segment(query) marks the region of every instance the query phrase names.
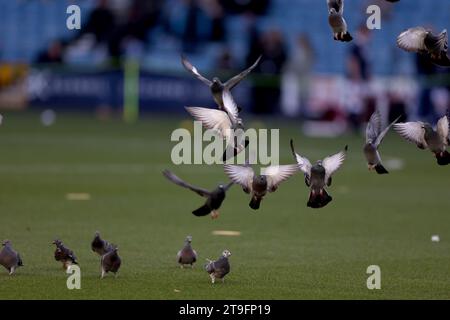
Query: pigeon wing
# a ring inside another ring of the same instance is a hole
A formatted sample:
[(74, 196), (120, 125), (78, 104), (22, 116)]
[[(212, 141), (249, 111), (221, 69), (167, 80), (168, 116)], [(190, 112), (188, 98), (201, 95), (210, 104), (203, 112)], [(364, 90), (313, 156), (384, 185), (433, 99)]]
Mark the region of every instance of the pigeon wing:
[(291, 138), (290, 143), (292, 153), (298, 165), (298, 167), (304, 174), (308, 185), (311, 175), (311, 168), (312, 166), (309, 160), (305, 157), (303, 157), (296, 153), (294, 147), (293, 141)]
[(398, 36), (397, 41), (397, 45), (402, 49), (411, 52), (419, 52), (427, 50), (424, 42), (428, 32), (425, 28), (421, 27), (414, 27), (416, 28), (411, 28), (403, 32)]
[(223, 90), (223, 100), (224, 108), (226, 112), (232, 121), (231, 122), (235, 123), (238, 119), (238, 117), (239, 113), (238, 108), (229, 90)]
[(437, 124), (437, 132), (439, 135), (439, 136), (446, 146), (448, 146), (449, 134), (449, 120), (447, 116), (442, 116), (444, 117), (440, 118)]
[(344, 8), (344, 0), (327, 0), (328, 9), (334, 8), (338, 13), (343, 14)]
[(419, 148), (426, 148), (427, 144), (424, 137), (423, 122), (407, 122), (405, 123), (398, 123), (393, 126), (395, 131), (401, 136), (408, 141), (415, 143)]
[(334, 173), (341, 167), (345, 159), (347, 150), (348, 150), (348, 146), (345, 146), (344, 150), (334, 155), (326, 157), (322, 162), (322, 165), (325, 169), (325, 181), (329, 181), (329, 180)]
[(183, 54), (181, 57), (181, 59), (182, 63), (186, 70), (188, 71), (204, 83), (209, 87), (212, 85), (212, 82), (203, 76), (198, 72), (197, 68), (192, 65), (186, 58)]
[(262, 57), (263, 56), (259, 56), (259, 57), (253, 65), (248, 68), (232, 78), (227, 81), (224, 85), (228, 90), (231, 90), (232, 89), (243, 79), (258, 65)]
[(164, 169), (163, 174), (167, 179), (176, 184), (180, 186), (191, 190), (203, 197), (207, 197), (211, 194), (210, 193), (209, 191), (198, 187), (196, 187), (184, 181), (177, 176), (169, 170), (165, 170)]
[(263, 169), (263, 173), (267, 178), (268, 184), (267, 188), (269, 192), (274, 192), (280, 184), (288, 179), (300, 170), (296, 164), (293, 165), (287, 165), (271, 166)]
[(381, 117), (380, 113), (377, 109), (371, 116), (366, 128), (366, 143), (374, 143), (380, 134), (381, 132)]
[(400, 116), (396, 119), (380, 133), (377, 138), (375, 142), (375, 145), (378, 147), (381, 143), (383, 140), (385, 136), (393, 125), (402, 117)]
[(193, 116), (195, 120), (202, 122), (202, 124), (206, 129), (210, 129), (216, 131), (218, 135), (222, 138), (227, 140), (227, 143), (231, 138), (231, 122), (229, 117), (226, 112), (220, 110), (212, 109), (197, 107), (185, 107), (186, 110)]
[(227, 174), (231, 181), (242, 186), (245, 192), (249, 193), (252, 188), (252, 184), (254, 175), (254, 172), (252, 168), (247, 166), (242, 166), (224, 164), (224, 170), (226, 174)]

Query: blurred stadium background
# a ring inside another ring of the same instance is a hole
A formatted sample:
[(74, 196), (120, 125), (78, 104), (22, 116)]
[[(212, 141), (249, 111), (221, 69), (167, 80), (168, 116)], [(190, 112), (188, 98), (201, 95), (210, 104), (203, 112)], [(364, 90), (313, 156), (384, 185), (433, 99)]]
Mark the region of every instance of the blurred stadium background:
[[(386, 121), (402, 114), (405, 118), (435, 120), (449, 104), (449, 73), (395, 47), (396, 36), (409, 26), (424, 25), (440, 30), (450, 27), (450, 2), (446, 0), (402, 0), (394, 5), (381, 0), (346, 0), (346, 19), (356, 40), (348, 45), (333, 41), (328, 25), (325, 0), (111, 0), (107, 1), (23, 0), (0, 0), (0, 114), (4, 115), (0, 128), (0, 238), (9, 238), (22, 255), (25, 266), (12, 278), (0, 272), (0, 298), (59, 299), (63, 298), (244, 299), (314, 298), (371, 299), (448, 299), (448, 268), (450, 261), (449, 175), (448, 168), (437, 166), (430, 152), (421, 152), (391, 132), (382, 147), (385, 164), (392, 174), (381, 177), (367, 171), (362, 152), (364, 123), (375, 107), (379, 107)], [(189, 213), (203, 201), (195, 195), (166, 181), (160, 171), (169, 167), (181, 177), (207, 189), (226, 179), (221, 166), (173, 166), (170, 161), (170, 132), (191, 122), (183, 105), (214, 106), (208, 89), (184, 70), (179, 60), (182, 52), (205, 74), (226, 78), (251, 64), (260, 53), (264, 57), (258, 68), (232, 92), (243, 109), (247, 127), (280, 128), (280, 162), (293, 162), (287, 141), (293, 137), (300, 152), (314, 160), (350, 145), (350, 152), (342, 170), (338, 172), (330, 190), (334, 202), (317, 212), (306, 207), (308, 192), (301, 176), (294, 177), (264, 201), (258, 214), (248, 209), (248, 197), (237, 186), (230, 190), (218, 220), (197, 219)], [(107, 239), (118, 244), (124, 263), (118, 279), (99, 280), (98, 259), (88, 247), (96, 229)], [(54, 259), (51, 241), (58, 236), (77, 254), (82, 270), (82, 291), (68, 291), (65, 285), (66, 276)], [(212, 286), (201, 266), (205, 258), (216, 258), (225, 247), (232, 252), (232, 271), (224, 286)], [(194, 270), (179, 270), (174, 258), (187, 233), (193, 236), (193, 245), (200, 255), (200, 261)], [(364, 31), (367, 5), (378, 4), (382, 9), (382, 30)], [(366, 268), (375, 263), (382, 267), (382, 290), (368, 290)], [(66, 29), (67, 8), (71, 3), (81, 6), (81, 31)], [(218, 229), (241, 231), (241, 237), (212, 237), (211, 232)], [(440, 243), (431, 242), (431, 235), (440, 235)], [(72, 200), (74, 194), (85, 200)]]
[[(438, 30), (446, 29), (450, 20), (450, 2), (437, 0), (428, 2), (418, 0), (402, 1), (394, 5), (383, 0), (347, 1), (346, 18), (356, 39), (349, 45), (330, 40), (330, 31), (326, 21), (327, 13), (325, 1), (299, 0), (154, 0), (82, 0), (78, 1), (28, 0), (0, 0), (0, 107), (18, 109), (44, 107), (93, 111), (104, 116), (110, 112), (120, 114), (123, 106), (134, 105), (137, 96), (141, 114), (148, 112), (182, 112), (185, 104), (208, 106), (212, 101), (207, 90), (182, 69), (179, 56), (183, 52), (206, 75), (219, 74), (224, 78), (248, 66), (262, 53), (263, 59), (259, 67), (234, 93), (246, 112), (337, 122), (342, 125), (331, 127), (339, 131), (360, 127), (376, 106), (381, 109), (385, 117), (394, 118), (399, 114), (414, 118), (433, 120), (449, 105), (449, 71), (433, 66), (419, 57), (396, 48), (396, 36), (407, 27), (422, 25)], [(366, 8), (371, 4), (378, 4), (382, 10), (381, 30), (366, 31)], [(81, 7), (82, 30), (66, 29), (66, 7), (75, 3)], [(130, 83), (128, 94), (124, 95), (124, 81)]]

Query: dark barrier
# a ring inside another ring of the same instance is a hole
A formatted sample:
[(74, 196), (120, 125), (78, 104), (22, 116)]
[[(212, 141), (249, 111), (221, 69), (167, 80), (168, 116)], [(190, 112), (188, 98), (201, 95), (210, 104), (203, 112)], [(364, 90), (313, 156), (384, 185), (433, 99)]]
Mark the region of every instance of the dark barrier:
[[(120, 110), (124, 105), (124, 70), (101, 70), (95, 71), (60, 68), (36, 68), (31, 70), (27, 82), (29, 102), (31, 107), (39, 107), (65, 109), (63, 108), (92, 109), (102, 106), (107, 106)], [(175, 75), (164, 75), (141, 71), (139, 75), (139, 86), (136, 91), (138, 98), (140, 112), (162, 111), (167, 112), (184, 112), (184, 106), (216, 107), (207, 86), (194, 78)], [(240, 104), (247, 106), (250, 101), (250, 84), (243, 83), (233, 90), (233, 95)]]

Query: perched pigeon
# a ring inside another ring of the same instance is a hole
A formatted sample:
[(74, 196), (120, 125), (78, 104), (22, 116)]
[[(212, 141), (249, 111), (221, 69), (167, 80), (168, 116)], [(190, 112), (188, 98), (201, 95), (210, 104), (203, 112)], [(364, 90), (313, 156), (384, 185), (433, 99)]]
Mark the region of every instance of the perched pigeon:
[(101, 278), (103, 279), (106, 274), (106, 273), (110, 272), (114, 273), (117, 278), (117, 273), (121, 265), (121, 259), (118, 254), (117, 252), (119, 247), (112, 245), (112, 249), (108, 252), (102, 256), (101, 261)]
[(430, 30), (428, 30), (423, 27), (414, 27), (402, 32), (397, 39), (397, 45), (402, 49), (411, 52), (416, 52), (427, 56), (431, 61), (433, 63), (439, 66), (450, 67), (450, 60), (447, 54), (448, 48), (448, 37), (447, 30), (443, 30), (440, 34), (435, 34)]
[(211, 280), (213, 284), (215, 283), (215, 279), (222, 279), (222, 282), (224, 282), (224, 278), (230, 271), (229, 256), (232, 256), (231, 255), (230, 251), (226, 250), (224, 250), (221, 257), (218, 260), (214, 261), (207, 259), (208, 263), (205, 266), (206, 271), (209, 273)]
[(257, 66), (261, 59), (261, 55), (253, 65), (239, 74), (230, 79), (226, 82), (222, 83), (219, 78), (215, 77), (211, 81), (200, 74), (196, 68), (182, 55), (181, 58), (183, 66), (191, 73), (200, 80), (207, 85), (210, 89), (214, 99), (218, 106), (220, 110), (226, 111), (226, 107), (223, 101), (223, 92), (229, 92)]
[(344, 150), (334, 155), (330, 156), (318, 161), (313, 166), (307, 158), (301, 156), (295, 152), (293, 141), (292, 138), (290, 142), (293, 155), (297, 162), (300, 170), (305, 174), (305, 183), (311, 190), (307, 206), (313, 208), (322, 208), (332, 201), (332, 197), (327, 193), (325, 189), (327, 186), (331, 186), (332, 180), (332, 175), (340, 168), (344, 161), (348, 147), (346, 145)]
[[(228, 160), (231, 156), (235, 156), (248, 146), (248, 139), (243, 142), (241, 138), (244, 132), (244, 126), (242, 121), (239, 117), (237, 106), (230, 92), (228, 91), (223, 91), (223, 101), (224, 109), (220, 110), (207, 108), (195, 107), (184, 107), (195, 120), (202, 122), (202, 125), (207, 129), (213, 130), (222, 138), (226, 141), (227, 148), (224, 153), (223, 157), (223, 161)], [(232, 149), (230, 153), (230, 148)]]
[(446, 150), (446, 149), (450, 143), (449, 132), (449, 127), (450, 117), (447, 115), (439, 119), (436, 129), (435, 131), (429, 123), (419, 122), (413, 122), (399, 123), (394, 125), (394, 130), (399, 133), (402, 137), (411, 142), (416, 144), (421, 149), (428, 149), (435, 154), (438, 165), (448, 165), (450, 162), (450, 155)]
[(6, 240), (2, 242), (3, 248), (0, 252), (0, 264), (6, 268), (9, 272), (9, 275), (12, 275), (19, 266), (23, 266), (23, 263), (19, 253), (15, 251), (12, 247), (11, 242), (10, 240)]
[(353, 40), (353, 38), (350, 34), (347, 29), (347, 24), (343, 16), (344, 8), (344, 0), (327, 0), (328, 10), (329, 14), (328, 19), (329, 24), (332, 29), (334, 37), (334, 40), (345, 42), (349, 42)]
[(187, 236), (185, 240), (185, 242), (184, 246), (177, 254), (177, 260), (178, 262), (181, 266), (182, 269), (186, 265), (190, 265), (192, 269), (193, 268), (193, 264), (197, 261), (197, 255), (196, 251), (192, 248), (191, 244), (192, 240), (192, 236)]
[(94, 237), (93, 242), (92, 240), (91, 247), (92, 251), (96, 252), (98, 255), (102, 256), (106, 253), (110, 251), (112, 248), (111, 244), (107, 241), (102, 239), (99, 232), (97, 231), (96, 230)]
[(64, 245), (61, 240), (57, 239), (52, 242), (56, 245), (56, 249), (54, 255), (56, 261), (58, 261), (62, 262), (63, 266), (63, 267), (66, 271), (68, 267), (73, 264), (78, 264), (77, 259), (73, 252), (73, 251), (66, 247)]
[(192, 212), (195, 216), (205, 216), (211, 213), (211, 217), (214, 219), (218, 218), (219, 214), (218, 210), (221, 206), (224, 200), (226, 195), (226, 191), (234, 184), (232, 182), (226, 185), (221, 184), (215, 189), (211, 191), (196, 187), (183, 181), (177, 176), (169, 170), (164, 170), (163, 174), (167, 179), (176, 184), (180, 186), (191, 190), (203, 197), (207, 199), (204, 205), (197, 209)]
[(375, 169), (378, 174), (389, 174), (382, 164), (381, 157), (379, 153), (378, 148), (387, 133), (392, 126), (394, 124), (398, 121), (400, 116), (382, 131), (381, 128), (381, 115), (377, 109), (372, 115), (367, 126), (366, 131), (366, 142), (364, 146), (364, 154), (367, 160), (369, 170)]
[(280, 184), (295, 174), (298, 170), (297, 165), (289, 165), (271, 166), (263, 169), (263, 174), (259, 175), (255, 174), (254, 170), (250, 166), (226, 165), (224, 167), (224, 171), (229, 177), (231, 181), (242, 186), (244, 192), (251, 194), (251, 200), (249, 204), (250, 207), (255, 210), (259, 209), (263, 197), (269, 192), (275, 192)]

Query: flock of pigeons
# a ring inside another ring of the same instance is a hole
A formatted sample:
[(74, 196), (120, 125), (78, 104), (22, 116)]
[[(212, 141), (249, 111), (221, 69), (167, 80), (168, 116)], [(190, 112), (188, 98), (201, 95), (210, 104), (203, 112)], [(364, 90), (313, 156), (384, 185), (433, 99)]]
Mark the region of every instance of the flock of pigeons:
[[(94, 234), (94, 238), (91, 243), (91, 249), (101, 257), (100, 266), (101, 264), (101, 279), (109, 272), (113, 272), (117, 277), (117, 273), (121, 265), (121, 259), (117, 253), (118, 247), (101, 238), (98, 231)], [(15, 250), (13, 248), (10, 240), (6, 240), (2, 243), (3, 248), (0, 252), (0, 265), (4, 266), (8, 271), (10, 276), (14, 273), (18, 267), (23, 266), (23, 263), (20, 254)], [(73, 251), (64, 245), (60, 239), (57, 239), (52, 242), (56, 247), (54, 254), (55, 260), (62, 263), (63, 269), (67, 270), (71, 265), (78, 264), (77, 259)]]
[[(170, 181), (184, 188), (189, 189), (207, 200), (202, 206), (192, 212), (196, 216), (205, 216), (210, 214), (213, 219), (218, 218), (220, 208), (228, 190), (234, 183), (240, 185), (244, 192), (251, 195), (249, 206), (255, 210), (259, 209), (263, 198), (269, 193), (275, 192), (281, 183), (300, 171), (304, 174), (305, 184), (311, 189), (307, 206), (313, 208), (324, 208), (332, 199), (325, 189), (332, 185), (332, 176), (342, 165), (345, 159), (348, 147), (337, 153), (311, 164), (309, 160), (295, 151), (293, 140), (291, 138), (290, 145), (296, 164), (272, 166), (262, 169), (263, 174), (257, 174), (251, 166), (224, 164), (224, 171), (231, 181), (225, 185), (221, 184), (211, 191), (193, 185), (183, 180), (169, 170), (164, 170), (163, 175)], [(397, 123), (400, 117), (383, 129), (380, 112), (376, 110), (372, 115), (366, 129), (366, 138), (363, 151), (367, 161), (369, 170), (374, 170), (379, 174), (389, 173), (383, 165), (378, 148), (391, 127), (403, 138), (414, 143), (421, 149), (428, 149), (433, 152), (439, 165), (449, 165), (450, 155), (446, 150), (450, 142), (450, 110), (438, 121), (435, 130), (431, 124), (419, 121), (415, 122)], [(232, 98), (231, 90), (257, 66), (261, 57), (250, 67), (223, 84), (217, 76), (210, 80), (203, 76), (183, 55), (181, 61), (185, 69), (208, 86), (219, 109), (195, 107), (186, 107), (187, 112), (207, 129), (213, 130), (226, 141), (227, 148), (223, 156), (224, 163), (229, 159), (227, 151), (232, 150), (232, 157), (236, 155), (247, 147), (249, 141), (239, 143), (232, 134), (238, 129), (244, 129), (244, 124), (239, 115), (241, 110)], [(437, 35), (421, 26), (403, 31), (397, 39), (398, 46), (406, 51), (415, 52), (425, 55), (434, 63), (441, 66), (450, 66), (450, 61), (447, 55), (448, 38), (446, 29)], [(333, 32), (334, 40), (348, 42), (353, 39), (347, 28), (346, 22), (343, 16), (344, 0), (327, 0), (329, 16), (328, 20)], [(217, 261), (209, 261), (205, 268), (214, 284), (216, 278), (223, 279), (230, 270), (228, 257), (232, 254), (226, 249)], [(191, 247), (192, 237), (188, 236), (182, 249), (178, 253), (177, 258), (181, 266), (192, 265), (197, 261), (197, 252)], [(400, 0), (385, 0), (394, 3)]]
[[(416, 52), (427, 56), (434, 64), (446, 67), (450, 67), (450, 59), (447, 54), (448, 48), (448, 35), (446, 29), (438, 34), (433, 33), (433, 31), (420, 26), (408, 29), (400, 34), (397, 39), (397, 44), (400, 48), (409, 52)], [(345, 42), (349, 42), (353, 40), (353, 38), (348, 30), (347, 24), (344, 18), (344, 0), (327, 0), (328, 10), (328, 21), (333, 33), (334, 40)], [(385, 0), (389, 2), (397, 2), (400, 0)]]
[[(313, 208), (324, 208), (332, 199), (325, 189), (332, 185), (332, 176), (342, 165), (345, 159), (348, 147), (337, 153), (311, 164), (309, 160), (295, 151), (292, 138), (290, 144), (295, 164), (272, 166), (263, 169), (261, 174), (257, 174), (251, 166), (224, 164), (224, 171), (231, 181), (226, 185), (221, 184), (211, 191), (189, 184), (167, 169), (163, 171), (164, 176), (172, 182), (180, 186), (191, 190), (206, 199), (205, 204), (191, 213), (197, 216), (205, 216), (210, 214), (213, 219), (218, 218), (220, 208), (228, 190), (234, 183), (240, 185), (244, 192), (251, 195), (249, 206), (255, 210), (259, 209), (263, 198), (269, 193), (275, 192), (280, 184), (300, 171), (304, 174), (305, 184), (311, 189), (307, 206)], [(186, 107), (187, 111), (206, 128), (213, 130), (226, 141), (227, 148), (223, 156), (224, 162), (244, 150), (248, 145), (248, 140), (238, 141), (233, 133), (239, 129), (244, 130), (244, 124), (239, 115), (241, 110), (234, 101), (231, 90), (257, 66), (261, 57), (250, 67), (223, 84), (217, 76), (210, 80), (203, 76), (183, 55), (180, 60), (186, 69), (209, 87), (218, 109), (194, 107)], [(366, 139), (363, 150), (370, 170), (374, 170), (379, 174), (385, 174), (389, 172), (384, 168), (378, 148), (391, 127), (405, 139), (416, 144), (421, 149), (429, 149), (435, 156), (439, 165), (449, 165), (450, 155), (446, 150), (450, 142), (449, 132), (450, 110), (437, 123), (435, 130), (431, 124), (419, 121), (415, 122), (397, 123), (397, 119), (382, 130), (380, 114), (378, 110), (372, 114), (366, 129)], [(447, 54), (448, 44), (448, 37), (446, 29), (437, 35), (421, 26), (406, 30), (398, 36), (397, 43), (400, 48), (425, 55), (434, 63), (441, 66), (450, 66), (450, 60)], [(101, 277), (110, 272), (116, 274), (120, 267), (121, 260), (117, 252), (118, 248), (101, 238), (97, 231), (90, 247), (101, 257)], [(344, 0), (327, 0), (329, 12), (329, 23), (333, 31), (335, 40), (347, 42), (352, 40), (343, 16)], [(228, 259), (231, 254), (228, 250), (224, 250), (220, 258), (215, 261), (208, 260), (205, 268), (214, 284), (215, 279), (223, 279), (231, 271)], [(3, 248), (0, 252), (0, 262), (8, 271), (12, 275), (18, 267), (23, 265), (20, 254), (12, 248), (11, 241), (6, 240), (2, 243)], [(65, 270), (72, 264), (77, 264), (77, 260), (73, 252), (58, 239), (52, 243), (56, 245), (55, 260), (62, 263)], [(186, 264), (192, 266), (197, 260), (197, 252), (191, 247), (192, 237), (188, 236), (182, 249), (177, 253), (177, 261), (183, 268)], [(386, 0), (393, 3), (399, 0)]]

